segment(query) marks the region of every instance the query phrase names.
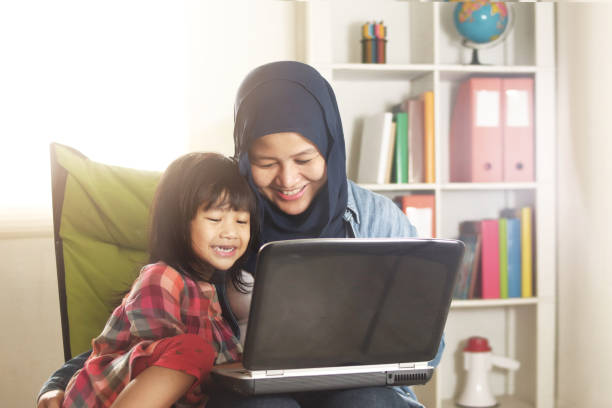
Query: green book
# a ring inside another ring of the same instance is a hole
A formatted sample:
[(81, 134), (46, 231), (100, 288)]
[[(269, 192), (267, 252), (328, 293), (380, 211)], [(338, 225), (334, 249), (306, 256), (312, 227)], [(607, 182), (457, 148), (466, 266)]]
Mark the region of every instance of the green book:
[(407, 139), (408, 125), (408, 116), (406, 112), (399, 112), (395, 114), (396, 128), (395, 149), (394, 156), (394, 174), (396, 183), (408, 183), (408, 143)]
[(508, 240), (507, 233), (507, 218), (499, 218), (499, 252), (500, 294), (500, 298), (508, 298), (508, 248), (507, 244)]

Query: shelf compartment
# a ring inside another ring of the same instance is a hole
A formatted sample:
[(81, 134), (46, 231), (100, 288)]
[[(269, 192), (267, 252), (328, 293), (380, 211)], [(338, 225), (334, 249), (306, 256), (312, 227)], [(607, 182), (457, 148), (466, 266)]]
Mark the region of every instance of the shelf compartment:
[(387, 63), (415, 64), (432, 63), (434, 59), (432, 43), (434, 30), (432, 26), (433, 16), (433, 7), (429, 4), (409, 2), (399, 2), (392, 0), (378, 0), (374, 8), (371, 2), (356, 2), (352, 0), (335, 0), (329, 2), (331, 14), (331, 41), (332, 61), (336, 63), (355, 63), (361, 61), (361, 25), (367, 22), (382, 21), (388, 28), (386, 51)]
[(361, 140), (364, 117), (378, 113), (391, 111), (392, 107), (400, 103), (408, 97), (416, 97), (425, 91), (433, 89), (433, 76), (431, 72), (413, 71), (421, 75), (409, 81), (404, 73), (381, 71), (367, 71), (367, 79), (363, 79), (363, 71), (356, 70), (348, 75), (346, 71), (331, 73), (334, 87), (343, 123), (346, 150), (347, 154), (347, 175), (354, 180), (361, 155)]
[(444, 189), (440, 191), (438, 204), (442, 211), (437, 215), (441, 226), (438, 236), (450, 238), (458, 237), (460, 223), (467, 220), (480, 220), (500, 217), (500, 212), (505, 209), (516, 209), (526, 206), (535, 208), (537, 189), (529, 183), (506, 184), (486, 183), (476, 183), (449, 189)]
[[(484, 64), (506, 65), (508, 66), (535, 65), (535, 21), (535, 8), (533, 3), (507, 3), (513, 8), (514, 16), (514, 25), (504, 41), (494, 46), (479, 50), (479, 59)], [(439, 16), (438, 55), (436, 56), (439, 63), (448, 64), (455, 64), (470, 63), (472, 50), (462, 45), (462, 37), (454, 26), (453, 17), (456, 3), (438, 3)]]
[[(454, 308), (449, 313), (445, 330), (446, 347), (438, 371), (443, 379), (440, 391), (441, 400), (453, 401), (462, 391), (465, 379), (464, 362), (464, 349), (470, 336), (479, 336), (487, 338), (493, 354), (517, 359), (521, 365), (518, 371), (500, 370), (491, 370), (488, 376), (489, 384), (492, 394), (498, 396), (506, 396), (509, 405), (502, 404), (502, 406), (521, 406), (520, 402), (533, 402), (535, 394), (536, 362), (537, 350), (536, 343), (537, 313), (538, 309), (536, 304), (504, 307)], [(530, 300), (537, 302), (537, 297)], [(509, 404), (516, 401), (517, 405)]]

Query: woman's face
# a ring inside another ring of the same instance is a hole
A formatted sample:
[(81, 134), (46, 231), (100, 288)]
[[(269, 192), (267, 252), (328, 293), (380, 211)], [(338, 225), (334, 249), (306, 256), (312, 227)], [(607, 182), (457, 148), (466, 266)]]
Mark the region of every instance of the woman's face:
[(227, 270), (246, 252), (250, 237), (250, 215), (248, 211), (236, 211), (227, 206), (223, 207), (214, 206), (206, 210), (200, 207), (191, 223), (191, 242), (193, 249), (197, 255), (218, 270)]
[(249, 156), (253, 181), (263, 195), (285, 213), (291, 215), (301, 214), (309, 207), (317, 193), (327, 180), (325, 159), (313, 143), (298, 133), (290, 132), (267, 134), (255, 140), (249, 152)]

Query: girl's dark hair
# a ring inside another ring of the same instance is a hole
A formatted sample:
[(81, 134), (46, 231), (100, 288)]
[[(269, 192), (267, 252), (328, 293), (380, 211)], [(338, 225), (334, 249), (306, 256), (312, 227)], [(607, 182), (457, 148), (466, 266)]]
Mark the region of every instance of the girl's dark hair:
[(246, 292), (247, 286), (242, 279), (241, 267), (248, 257), (250, 252), (256, 249), (258, 227), (256, 201), (247, 181), (239, 172), (236, 162), (220, 154), (199, 152), (183, 155), (170, 164), (162, 176), (157, 188), (152, 205), (149, 241), (149, 263), (162, 261), (175, 268), (178, 272), (195, 280), (209, 281), (214, 272), (213, 266), (200, 258), (192, 248), (191, 237), (191, 223), (200, 207), (206, 210), (214, 206), (228, 206), (234, 210), (250, 212), (250, 240), (246, 251), (231, 268), (227, 274), (238, 291)]

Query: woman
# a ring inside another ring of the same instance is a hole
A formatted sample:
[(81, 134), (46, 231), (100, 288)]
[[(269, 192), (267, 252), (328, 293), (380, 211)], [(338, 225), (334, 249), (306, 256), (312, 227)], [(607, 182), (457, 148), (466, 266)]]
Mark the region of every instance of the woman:
[[(241, 84), (235, 103), (235, 127), (234, 131), (235, 155), (239, 162), (240, 170), (255, 192), (260, 206), (261, 243), (276, 240), (319, 237), (411, 237), (416, 235), (415, 229), (395, 204), (387, 198), (359, 187), (347, 179), (344, 137), (336, 99), (329, 83), (312, 67), (298, 62), (286, 61), (267, 64), (253, 70)], [(210, 398), (208, 407), (243, 407), (258, 406), (281, 407), (368, 407), (375, 406), (398, 407), (421, 407), (408, 387), (373, 387), (359, 389), (244, 398), (221, 390)], [(443, 348), (443, 342), (433, 363), (438, 364)], [(246, 269), (253, 270), (254, 253)]]

